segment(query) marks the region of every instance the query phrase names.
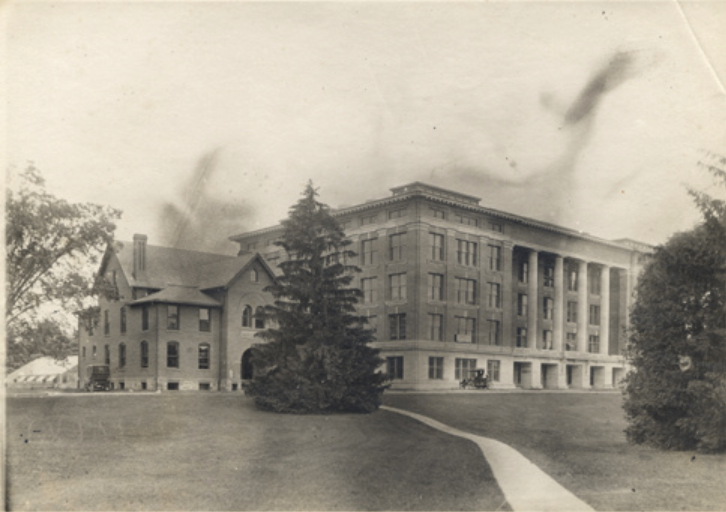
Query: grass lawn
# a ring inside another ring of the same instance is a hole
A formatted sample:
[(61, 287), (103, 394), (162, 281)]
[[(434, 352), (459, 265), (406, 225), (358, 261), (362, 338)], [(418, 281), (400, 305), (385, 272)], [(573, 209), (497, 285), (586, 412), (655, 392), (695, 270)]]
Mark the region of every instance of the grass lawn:
[(400, 415), (383, 411), (368, 415), (301, 416), (278, 415), (257, 411), (250, 400), (240, 394), (204, 393), (147, 394), (126, 393), (6, 398), (7, 508), (14, 510), (496, 510), (505, 500), (479, 450), (470, 442), (442, 434)]
[(691, 452), (662, 452), (647, 447), (628, 445), (623, 432), (626, 426), (621, 405), (621, 394), (567, 393), (489, 393), (485, 391), (453, 394), (385, 394), (384, 404), (423, 414), (456, 428), (502, 441), (517, 449), (566, 488), (598, 510), (726, 510), (726, 455), (704, 455)]

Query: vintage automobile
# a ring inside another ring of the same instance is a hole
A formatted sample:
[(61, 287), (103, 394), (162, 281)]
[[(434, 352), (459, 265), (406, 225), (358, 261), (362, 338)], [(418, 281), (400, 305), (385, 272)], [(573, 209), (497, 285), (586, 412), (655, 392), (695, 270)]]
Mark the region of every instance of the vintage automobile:
[(90, 392), (97, 391), (106, 391), (110, 390), (111, 386), (109, 379), (110, 373), (110, 369), (108, 365), (89, 365), (87, 368), (87, 379), (86, 390)]
[(460, 383), (460, 388), (463, 389), (471, 388), (480, 389), (488, 389), (488, 379), (486, 375), (484, 369), (476, 369), (471, 371), (473, 376), (463, 379)]

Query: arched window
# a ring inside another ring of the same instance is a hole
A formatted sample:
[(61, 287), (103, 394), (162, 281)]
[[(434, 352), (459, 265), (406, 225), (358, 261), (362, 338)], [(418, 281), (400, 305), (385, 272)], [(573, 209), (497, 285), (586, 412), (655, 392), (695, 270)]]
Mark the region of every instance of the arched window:
[(149, 364), (149, 347), (148, 342), (144, 340), (140, 343), (141, 368), (148, 368)]
[(207, 343), (203, 343), (199, 345), (198, 354), (198, 369), (205, 370), (210, 368), (210, 345)]
[(125, 368), (126, 360), (126, 344), (122, 342), (119, 346), (119, 367), (123, 368), (124, 366)]
[(253, 378), (254, 370), (251, 360), (251, 350), (249, 349), (243, 353), (241, 360), (241, 380), (249, 380)]
[(258, 306), (255, 311), (255, 328), (258, 329), (264, 329), (265, 327), (264, 314), (264, 309), (262, 306)]
[(252, 310), (251, 306), (247, 305), (244, 309), (243, 311), (242, 320), (242, 326), (245, 327), (252, 327)]
[(167, 343), (167, 368), (179, 368), (179, 342), (171, 341)]
[(250, 278), (252, 282), (258, 282), (259, 278), (258, 272), (256, 269), (252, 269), (250, 272)]

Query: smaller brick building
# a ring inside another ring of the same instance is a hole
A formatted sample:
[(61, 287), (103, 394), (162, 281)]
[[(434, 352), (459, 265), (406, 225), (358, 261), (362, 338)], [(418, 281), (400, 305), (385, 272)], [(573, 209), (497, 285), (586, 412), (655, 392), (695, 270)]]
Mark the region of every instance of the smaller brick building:
[(115, 297), (99, 299), (100, 314), (94, 323), (80, 322), (79, 387), (84, 387), (87, 381), (87, 368), (92, 365), (109, 365), (113, 389), (146, 390), (238, 390), (243, 380), (252, 377), (248, 349), (259, 340), (254, 334), (265, 327), (262, 319), (254, 314), (272, 299), (263, 289), (274, 280), (274, 271), (257, 253), (235, 257), (148, 245), (146, 235), (135, 235), (132, 243), (118, 242), (107, 249), (99, 272), (115, 289)]

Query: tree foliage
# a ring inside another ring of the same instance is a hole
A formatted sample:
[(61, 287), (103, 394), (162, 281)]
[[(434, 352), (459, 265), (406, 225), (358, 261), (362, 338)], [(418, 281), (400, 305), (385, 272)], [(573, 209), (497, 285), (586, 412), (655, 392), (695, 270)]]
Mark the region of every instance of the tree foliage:
[(297, 413), (371, 412), (378, 408), (384, 387), (384, 375), (376, 370), (382, 363), (377, 351), (369, 346), (373, 336), (364, 318), (356, 314), (355, 307), (361, 294), (360, 290), (350, 287), (354, 273), (361, 270), (347, 262), (356, 255), (348, 249), (350, 244), (337, 221), (331, 216), (327, 206), (317, 201), (317, 193), (312, 185), (308, 184), (301, 200), (291, 208), (289, 218), (283, 221), (284, 234), (277, 244), (287, 252), (288, 259), (279, 265), (283, 274), (267, 289), (275, 299), (274, 305), (266, 307), (266, 318), (274, 326), (259, 334), (266, 342), (252, 347), (252, 361), (255, 368), (254, 378), (245, 388), (246, 393), (254, 397), (258, 407), (267, 410)]
[[(693, 230), (675, 235), (664, 245), (656, 248), (651, 260), (644, 270), (636, 287), (637, 297), (631, 315), (631, 330), (629, 340), (629, 353), (634, 370), (627, 376), (624, 407), (629, 422), (626, 432), (629, 441), (670, 449), (698, 449), (704, 451), (722, 451), (726, 449), (726, 210), (724, 201), (705, 193), (691, 190), (691, 194), (704, 215), (704, 222)], [(702, 164), (714, 175), (717, 184), (726, 185), (726, 173), (722, 169), (726, 159), (712, 155), (709, 164)]]
[[(8, 341), (8, 364), (14, 366), (26, 362), (23, 354), (57, 355), (60, 348), (68, 345), (61, 335), (63, 323), (56, 319), (64, 314), (76, 312), (84, 308), (84, 300), (94, 293), (94, 274), (88, 270), (97, 265), (105, 247), (112, 241), (116, 219), (120, 218), (120, 212), (113, 208), (87, 203), (70, 203), (47, 192), (41, 173), (31, 164), (19, 175), (20, 181), (17, 190), (7, 189), (6, 200), (6, 327)], [(58, 314), (48, 317), (41, 314), (42, 308), (51, 305)], [(50, 326), (54, 322), (58, 325), (58, 332)]]

